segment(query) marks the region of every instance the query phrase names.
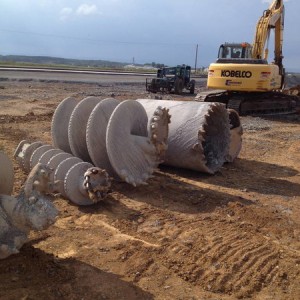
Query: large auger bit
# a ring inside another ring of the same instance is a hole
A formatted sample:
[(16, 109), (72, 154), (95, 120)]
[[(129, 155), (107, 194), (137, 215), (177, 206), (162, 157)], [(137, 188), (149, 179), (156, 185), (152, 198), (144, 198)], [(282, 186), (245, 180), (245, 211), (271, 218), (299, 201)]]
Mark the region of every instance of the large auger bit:
[[(87, 162), (84, 162), (80, 159), (52, 146), (43, 144), (38, 147), (31, 147), (37, 144), (26, 141), (22, 141), (16, 149), (14, 156), (21, 166), (28, 166), (32, 170), (37, 164), (42, 163), (54, 171), (49, 177), (53, 193), (59, 193), (64, 197), (76, 204), (81, 205), (89, 205), (94, 204), (104, 199), (110, 191), (111, 186), (111, 182), (110, 178), (105, 170), (98, 168)], [(35, 148), (33, 152), (31, 148)]]
[(176, 167), (184, 168), (212, 174), (216, 172), (222, 167), (225, 162), (234, 160), (238, 155), (241, 148), (241, 140), (242, 131), (238, 113), (226, 110), (225, 106), (219, 103), (207, 103), (183, 101), (155, 100), (151, 99), (138, 99), (137, 101), (142, 104), (149, 118), (158, 105), (167, 108), (171, 116), (171, 120), (167, 142), (168, 146), (166, 152), (164, 164)]
[[(100, 100), (82, 99), (76, 106), (73, 98), (67, 98), (56, 109), (52, 122), (52, 136), (53, 144), (57, 146), (61, 143), (62, 147), (71, 151), (73, 155), (78, 157), (85, 161), (92, 162), (95, 166), (106, 170), (110, 176), (117, 180), (126, 182), (135, 186), (145, 183), (152, 175), (158, 165), (163, 159), (167, 146), (168, 125), (170, 117), (166, 109), (159, 107), (154, 114), (148, 117), (142, 105), (137, 102), (132, 100), (121, 101), (111, 98)], [(60, 141), (59, 135), (63, 132), (66, 136), (66, 129), (61, 126), (68, 127), (67, 139)], [(61, 125), (60, 121), (64, 116), (68, 116)]]

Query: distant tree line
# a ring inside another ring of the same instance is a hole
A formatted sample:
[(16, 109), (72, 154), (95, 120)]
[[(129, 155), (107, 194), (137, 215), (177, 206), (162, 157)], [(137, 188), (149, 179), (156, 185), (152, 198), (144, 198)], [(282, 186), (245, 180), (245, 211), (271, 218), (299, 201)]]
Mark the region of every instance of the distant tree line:
[(67, 65), (73, 66), (92, 67), (111, 67), (118, 68), (123, 67), (127, 64), (126, 63), (114, 62), (103, 60), (87, 60), (73, 59), (53, 57), (43, 56), (31, 56), (11, 55), (0, 55), (0, 61), (7, 62), (14, 62), (29, 63), (44, 64)]

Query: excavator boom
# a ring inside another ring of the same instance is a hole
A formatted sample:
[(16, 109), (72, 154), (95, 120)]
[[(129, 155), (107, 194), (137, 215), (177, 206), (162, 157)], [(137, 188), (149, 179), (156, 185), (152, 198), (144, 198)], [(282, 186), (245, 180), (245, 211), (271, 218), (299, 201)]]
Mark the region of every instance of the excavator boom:
[(253, 44), (253, 48), (252, 57), (259, 59), (268, 59), (268, 49), (265, 44), (268, 42), (271, 30), (275, 30), (274, 49), (274, 63), (279, 66), (280, 72), (282, 76), (282, 47), (283, 41), (284, 19), (284, 6), (282, 0), (276, 0), (270, 5), (269, 9), (265, 10), (262, 16), (259, 20), (256, 27), (256, 31)]

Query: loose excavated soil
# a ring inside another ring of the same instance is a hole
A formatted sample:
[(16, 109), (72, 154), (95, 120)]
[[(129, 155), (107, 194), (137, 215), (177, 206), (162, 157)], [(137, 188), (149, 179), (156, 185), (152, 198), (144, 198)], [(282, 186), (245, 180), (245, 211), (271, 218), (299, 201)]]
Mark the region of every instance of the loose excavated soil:
[[(300, 115), (278, 118), (241, 117), (244, 128), (243, 146), (240, 156), (234, 163), (227, 164), (214, 176), (162, 166), (147, 186), (135, 188), (124, 183), (114, 183), (112, 194), (103, 202), (91, 207), (78, 207), (59, 197), (54, 198), (54, 202), (60, 213), (58, 221), (46, 231), (30, 233), (30, 241), (22, 248), (20, 253), (0, 261), (0, 299), (156, 299), (300, 299), (300, 136)], [(131, 99), (147, 97), (142, 84), (99, 86), (95, 84), (85, 84), (3, 81), (0, 85), (0, 146), (11, 158), (18, 143), (24, 139), (51, 142), (50, 130), (52, 114), (59, 102), (68, 96), (83, 98), (89, 95), (100, 96), (104, 98), (114, 96), (118, 99)], [(14, 161), (15, 175), (14, 195), (18, 193), (26, 177)], [(163, 98), (190, 100), (194, 98), (189, 95), (177, 96), (169, 95)]]

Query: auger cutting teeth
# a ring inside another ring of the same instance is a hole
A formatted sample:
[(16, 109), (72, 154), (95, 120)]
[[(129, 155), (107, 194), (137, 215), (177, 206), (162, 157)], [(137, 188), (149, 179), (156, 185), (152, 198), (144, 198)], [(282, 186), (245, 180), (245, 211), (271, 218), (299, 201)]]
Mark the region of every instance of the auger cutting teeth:
[(151, 113), (148, 114), (149, 120), (149, 129), (148, 129), (150, 136), (152, 142), (156, 149), (156, 151), (159, 157), (160, 162), (164, 162), (164, 158), (167, 148), (167, 141), (168, 137), (169, 125), (171, 117), (169, 113), (169, 110), (160, 106), (158, 106), (155, 110), (152, 116), (151, 117)]
[[(111, 182), (109, 178), (107, 173), (101, 169), (95, 167), (89, 163), (85, 162), (79, 162), (71, 167), (68, 171), (64, 179), (64, 190), (67, 197), (69, 199), (73, 202), (79, 205), (89, 205), (94, 204), (104, 199), (108, 195), (111, 186)], [(97, 170), (97, 172), (94, 171)], [(77, 183), (80, 182), (80, 184)]]

